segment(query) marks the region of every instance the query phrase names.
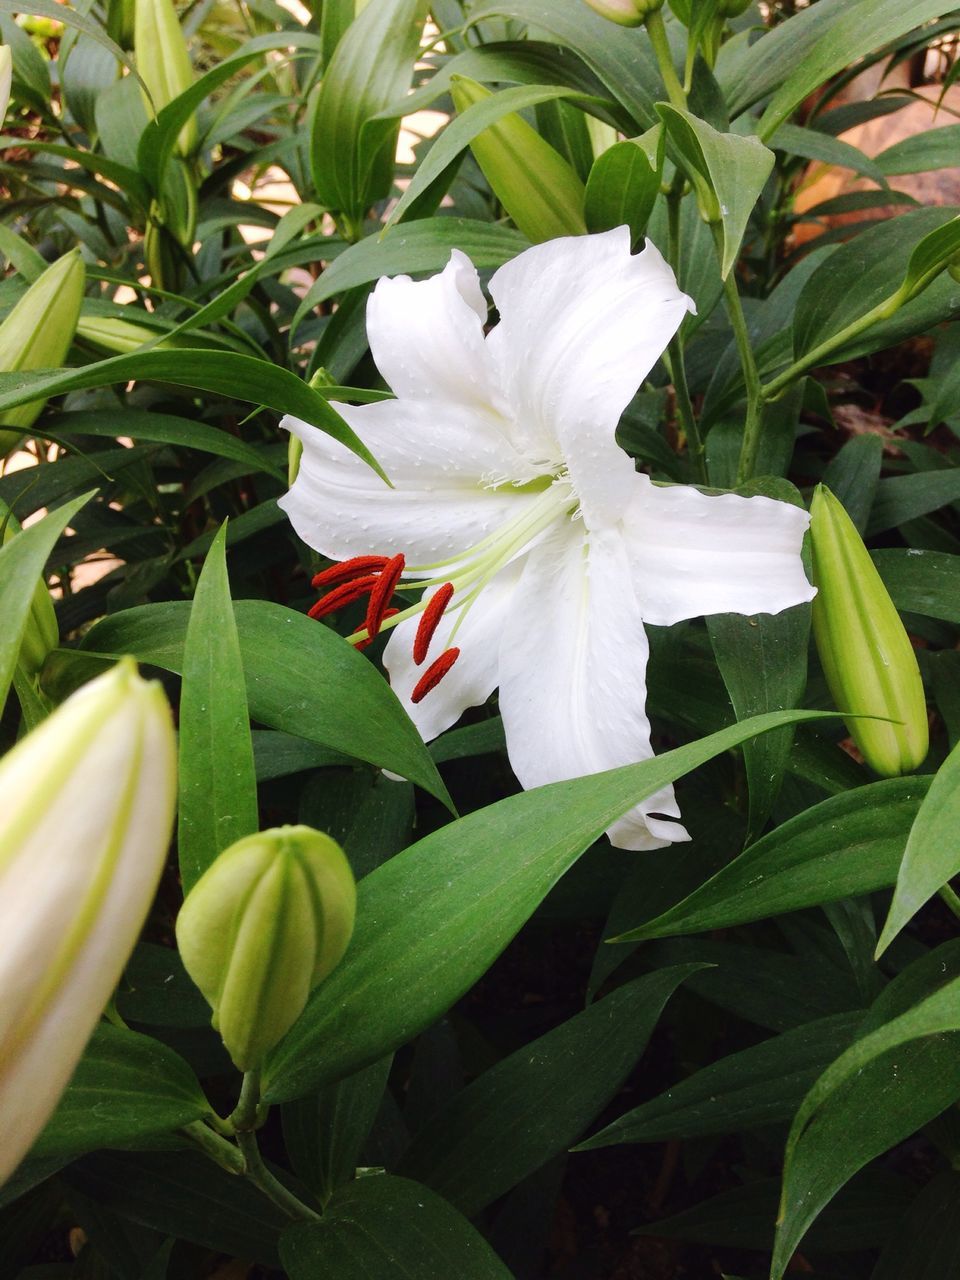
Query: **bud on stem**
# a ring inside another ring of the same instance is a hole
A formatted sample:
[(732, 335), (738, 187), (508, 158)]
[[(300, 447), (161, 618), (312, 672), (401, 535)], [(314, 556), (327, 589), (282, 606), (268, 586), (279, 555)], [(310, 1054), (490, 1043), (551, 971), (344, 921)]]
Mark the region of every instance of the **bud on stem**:
[(928, 747), (928, 726), (924, 694), (916, 656), (897, 611), (856, 528), (839, 501), (825, 486), (818, 486), (811, 505), (811, 540), (813, 555), (813, 579), (818, 591), (812, 606), (813, 630), (824, 673), (836, 706), (850, 717), (846, 726), (867, 763), (880, 775), (893, 777), (916, 769), (924, 760)]
[(328, 836), (304, 826), (287, 826), (252, 835), (233, 844), (217, 858), (189, 892), (176, 924), (177, 939), (184, 965), (213, 1009), (212, 1020), (237, 1068), (254, 1071), (298, 1018), (313, 987), (329, 974), (344, 954), (353, 929), (356, 889), (349, 865), (340, 847)]
[[(61, 367), (72, 343), (83, 297), (85, 284), (85, 269), (79, 250), (74, 249), (53, 263), (29, 287), (0, 326), (0, 372)], [(24, 431), (33, 425), (46, 403), (45, 398), (1, 412), (0, 417), (0, 458), (25, 439)], [(24, 429), (16, 431), (3, 431), (3, 425)]]

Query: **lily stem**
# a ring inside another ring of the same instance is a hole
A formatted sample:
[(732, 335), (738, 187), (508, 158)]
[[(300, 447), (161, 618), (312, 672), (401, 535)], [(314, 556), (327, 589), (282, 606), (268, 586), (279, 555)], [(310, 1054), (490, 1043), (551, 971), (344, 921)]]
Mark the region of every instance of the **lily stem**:
[(664, 22), (661, 11), (657, 9), (646, 16), (645, 25), (670, 102), (674, 107), (684, 110), (687, 104), (685, 92), (675, 69)]
[[(747, 400), (743, 439), (737, 473), (737, 485), (743, 484), (751, 478), (755, 470), (761, 435), (762, 388), (758, 369), (752, 347), (734, 274), (732, 267), (723, 284), (727, 312), (733, 329), (745, 385)], [(722, 232), (719, 224), (711, 224), (717, 246), (718, 255), (722, 258)]]
[(948, 885), (943, 885), (938, 892), (940, 897), (956, 918), (960, 921), (960, 896)]
[(693, 467), (696, 478), (704, 484), (708, 482), (708, 476), (706, 464), (705, 444), (695, 417), (687, 383), (682, 344), (679, 337), (674, 337), (669, 344), (667, 353), (671, 380), (674, 388), (676, 409), (687, 443), (687, 448)]
[(296, 1219), (316, 1220), (321, 1216), (285, 1187), (267, 1167), (261, 1155), (255, 1131), (263, 1124), (268, 1109), (261, 1101), (261, 1070), (255, 1067), (244, 1074), (238, 1103), (229, 1120), (235, 1131), (237, 1145), (242, 1161), (242, 1172), (268, 1198), (290, 1216)]

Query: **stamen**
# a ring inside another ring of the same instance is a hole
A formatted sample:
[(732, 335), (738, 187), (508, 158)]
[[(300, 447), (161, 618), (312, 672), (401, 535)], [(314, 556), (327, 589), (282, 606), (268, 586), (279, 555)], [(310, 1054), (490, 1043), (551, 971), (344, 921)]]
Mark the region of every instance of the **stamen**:
[(377, 635), (384, 620), (386, 610), (405, 568), (405, 558), (401, 553), (387, 561), (381, 573), (375, 580), (375, 585), (371, 592), (366, 615), (365, 625), (369, 638), (373, 638)]
[(448, 581), (438, 589), (430, 599), (421, 617), (414, 641), (413, 654), (415, 665), (421, 665), (426, 658), (431, 641), (444, 612), (454, 592), (454, 585)]
[[(352, 637), (348, 637), (354, 645), (358, 652), (366, 649), (373, 641), (374, 637), (369, 636), (358, 641), (352, 640)], [(400, 611), (395, 608), (388, 608), (383, 615), (383, 621), (397, 615)], [(354, 635), (359, 634), (360, 628)]]
[(361, 555), (331, 566), (315, 575), (312, 580), (312, 586), (317, 589), (331, 587), (367, 575), (382, 571), (388, 563), (388, 557), (380, 555)]
[(461, 652), (459, 648), (452, 648), (445, 651), (424, 673), (414, 688), (410, 700), (415, 704), (419, 703), (431, 690), (437, 686), (458, 659)]
[(308, 610), (308, 617), (315, 619), (320, 619), (348, 605), (376, 587), (380, 580), (378, 576), (371, 574), (342, 584), (327, 593)]

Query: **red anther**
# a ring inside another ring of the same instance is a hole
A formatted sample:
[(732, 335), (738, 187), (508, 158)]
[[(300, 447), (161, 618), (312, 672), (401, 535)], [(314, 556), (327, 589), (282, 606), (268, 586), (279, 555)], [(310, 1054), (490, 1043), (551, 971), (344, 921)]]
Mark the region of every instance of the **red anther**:
[(413, 653), (415, 665), (421, 665), (426, 658), (431, 641), (443, 614), (454, 592), (452, 583), (446, 583), (439, 588), (430, 599), (421, 617), (414, 640)]
[(319, 619), (344, 607), (375, 588), (379, 581), (378, 576), (372, 574), (342, 584), (330, 591), (314, 604), (307, 613), (310, 618)]
[(419, 703), (445, 676), (460, 656), (460, 649), (455, 647), (447, 650), (429, 666), (415, 686), (411, 695), (411, 701), (415, 704)]
[(377, 555), (366, 555), (355, 557), (331, 566), (315, 575), (312, 580), (312, 586), (316, 589), (332, 587), (359, 577), (382, 571), (388, 562), (388, 557)]
[[(368, 636), (366, 639), (356, 642), (354, 646), (358, 652), (365, 650), (373, 641), (373, 637)], [(390, 608), (385, 611), (383, 615), (383, 622), (389, 618), (394, 616), (400, 611), (395, 608)]]
[(365, 626), (371, 639), (377, 635), (384, 619), (385, 611), (391, 600), (405, 566), (405, 558), (401, 553), (389, 559), (376, 580), (376, 584), (371, 592), (366, 615)]

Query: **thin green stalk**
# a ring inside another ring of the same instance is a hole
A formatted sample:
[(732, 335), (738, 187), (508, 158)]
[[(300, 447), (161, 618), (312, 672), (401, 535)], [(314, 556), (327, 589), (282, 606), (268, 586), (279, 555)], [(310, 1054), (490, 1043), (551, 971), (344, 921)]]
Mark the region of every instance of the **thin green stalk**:
[[(743, 439), (737, 473), (737, 485), (743, 484), (753, 476), (756, 464), (760, 441), (762, 394), (760, 377), (750, 339), (734, 274), (731, 269), (724, 282), (724, 294), (728, 314), (733, 330), (743, 374), (747, 400)], [(722, 234), (719, 224), (711, 224), (719, 257), (722, 257)]]
[(960, 896), (948, 885), (944, 885), (938, 891), (939, 895), (942, 900), (958, 920), (960, 920)]
[(645, 25), (669, 99), (672, 105), (682, 110), (686, 108), (686, 95), (676, 72), (661, 11), (656, 10), (646, 16)]
[(829, 356), (877, 322), (887, 319), (895, 313), (906, 299), (899, 290), (830, 338), (819, 344), (808, 353), (762, 387), (761, 394), (764, 401), (776, 399), (789, 385), (812, 368), (827, 362)]
[(674, 337), (668, 345), (667, 360), (672, 384), (674, 388), (677, 413), (687, 442), (687, 448), (697, 479), (704, 483), (708, 482), (706, 463), (705, 444), (695, 417), (687, 384), (682, 344), (678, 337)]
[(243, 1158), (245, 1174), (267, 1197), (294, 1219), (313, 1221), (319, 1220), (321, 1215), (307, 1205), (291, 1192), (269, 1171), (261, 1156), (255, 1133), (246, 1129), (237, 1132), (237, 1141)]
[(202, 1121), (197, 1121), (181, 1128), (180, 1132), (186, 1137), (210, 1159), (231, 1174), (240, 1175), (245, 1173), (246, 1167), (243, 1155), (233, 1143), (218, 1135)]
[(265, 1116), (260, 1100), (261, 1070), (257, 1067), (246, 1072), (243, 1077), (240, 1096), (237, 1105), (229, 1119), (236, 1133), (253, 1131), (262, 1124)]

